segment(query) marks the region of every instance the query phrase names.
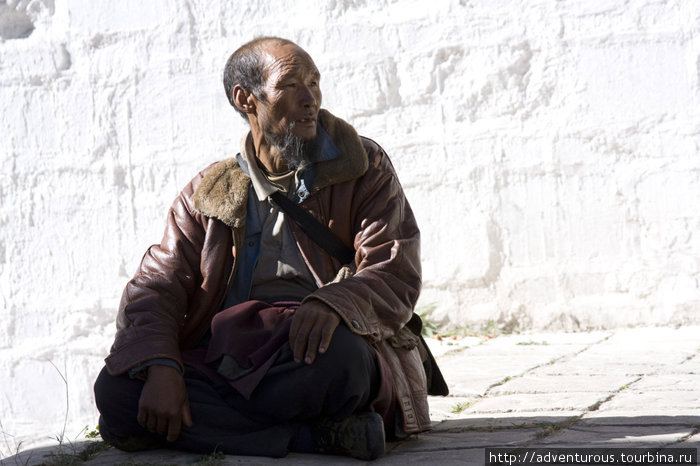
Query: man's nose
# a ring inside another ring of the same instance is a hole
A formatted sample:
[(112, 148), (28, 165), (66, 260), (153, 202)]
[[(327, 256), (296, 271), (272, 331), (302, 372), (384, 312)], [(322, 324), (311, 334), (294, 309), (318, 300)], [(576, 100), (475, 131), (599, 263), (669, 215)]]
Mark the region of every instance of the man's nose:
[(316, 105), (317, 101), (317, 97), (310, 87), (304, 84), (298, 86), (299, 92), (299, 101), (303, 106), (307, 106)]

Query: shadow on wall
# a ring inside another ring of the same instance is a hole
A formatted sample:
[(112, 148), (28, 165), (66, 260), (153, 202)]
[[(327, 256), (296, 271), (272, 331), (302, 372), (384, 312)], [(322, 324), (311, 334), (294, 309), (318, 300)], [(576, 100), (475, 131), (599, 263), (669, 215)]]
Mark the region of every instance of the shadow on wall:
[(32, 21), (25, 11), (15, 9), (8, 5), (0, 3), (0, 38), (6, 40), (27, 38), (34, 30), (34, 25)]
[(43, 10), (48, 10), (52, 15), (55, 10), (54, 0), (9, 0), (0, 0), (0, 39), (4, 40), (23, 39), (29, 37), (33, 32), (35, 28), (34, 23), (34, 18)]

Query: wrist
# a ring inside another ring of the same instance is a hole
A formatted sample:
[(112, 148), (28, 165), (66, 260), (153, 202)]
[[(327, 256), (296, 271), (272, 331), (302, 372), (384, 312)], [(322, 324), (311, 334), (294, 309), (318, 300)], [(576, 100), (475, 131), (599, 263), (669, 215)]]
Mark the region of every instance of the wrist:
[(147, 378), (153, 377), (166, 376), (172, 376), (177, 373), (178, 377), (182, 375), (179, 369), (173, 366), (169, 365), (158, 364), (154, 364), (147, 367)]

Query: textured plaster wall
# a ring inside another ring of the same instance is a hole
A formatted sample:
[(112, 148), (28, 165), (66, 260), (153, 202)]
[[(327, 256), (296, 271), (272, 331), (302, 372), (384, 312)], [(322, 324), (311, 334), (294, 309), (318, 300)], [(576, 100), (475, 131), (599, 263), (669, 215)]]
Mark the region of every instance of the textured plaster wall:
[(96, 424), (90, 386), (112, 341), (115, 311), (122, 289), (149, 244), (160, 240), (167, 206), (190, 177), (211, 162), (235, 154), (244, 125), (225, 100), (219, 78), (225, 59), (240, 44), (259, 34), (278, 34), (295, 40), (312, 54), (321, 70), (325, 106), (383, 145), (392, 157), (423, 230), (424, 291), (419, 306), (447, 325), (477, 327), (491, 320), (511, 330), (564, 329), (700, 322), (700, 106), (700, 3), (689, 0), (433, 0), (297, 0), (293, 1), (173, 0), (0, 0), (0, 383), (0, 452), (6, 454), (64, 431), (70, 439), (86, 424)]

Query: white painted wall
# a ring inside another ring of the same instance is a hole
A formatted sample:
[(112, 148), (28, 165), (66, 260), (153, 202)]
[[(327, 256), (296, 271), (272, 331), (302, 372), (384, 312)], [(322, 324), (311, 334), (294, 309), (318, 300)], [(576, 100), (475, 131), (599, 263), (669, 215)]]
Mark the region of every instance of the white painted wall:
[(219, 81), (224, 61), (236, 47), (259, 34), (278, 34), (295, 40), (312, 54), (322, 72), (325, 106), (383, 145), (392, 157), (423, 230), (424, 286), (421, 308), (435, 307), (433, 318), (450, 325), (476, 328), (490, 320), (511, 329), (578, 329), (632, 325), (700, 323), (700, 155), (700, 3), (693, 0), (283, 0), (0, 0), (0, 309), (3, 324), (0, 333), (0, 452), (5, 455), (62, 432), (68, 397), (66, 436), (73, 438), (83, 426), (97, 424), (90, 386), (110, 345), (119, 295), (148, 245), (160, 240), (167, 206), (193, 174), (211, 162), (235, 154), (244, 123), (227, 104)]

